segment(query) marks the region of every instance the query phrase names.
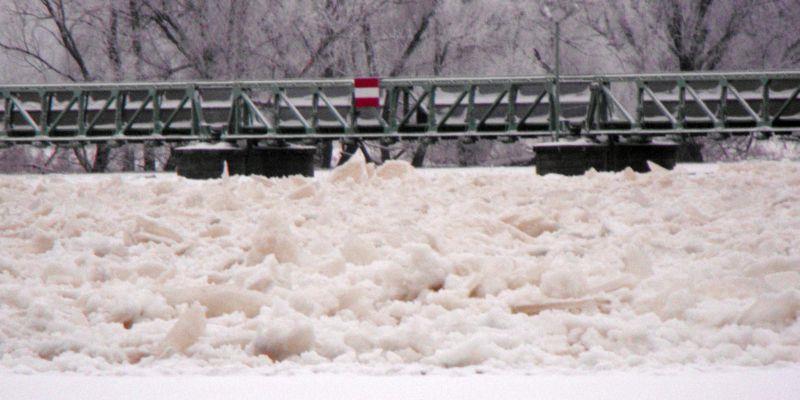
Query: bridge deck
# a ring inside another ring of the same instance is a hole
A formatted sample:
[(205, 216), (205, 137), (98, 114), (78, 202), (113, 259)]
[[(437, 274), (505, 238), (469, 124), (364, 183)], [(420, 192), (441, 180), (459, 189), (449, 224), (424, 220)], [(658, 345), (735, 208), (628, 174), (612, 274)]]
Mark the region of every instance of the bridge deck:
[(231, 140), (326, 140), (349, 138), (397, 140), (402, 139), (483, 137), (498, 138), (618, 135), (623, 136), (644, 136), (770, 133), (788, 134), (800, 131), (800, 72), (757, 72), (749, 73), (723, 73), (566, 76), (557, 81), (551, 76), (494, 78), (388, 79), (381, 81), (381, 107), (356, 109), (353, 105), (353, 80), (135, 83), (21, 86), (0, 86), (0, 143), (138, 141)]

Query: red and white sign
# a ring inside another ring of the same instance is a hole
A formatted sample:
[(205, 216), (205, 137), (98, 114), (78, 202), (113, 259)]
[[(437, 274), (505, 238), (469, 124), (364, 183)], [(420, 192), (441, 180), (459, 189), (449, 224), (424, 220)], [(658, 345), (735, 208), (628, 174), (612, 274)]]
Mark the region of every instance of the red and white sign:
[(371, 77), (367, 78), (354, 78), (354, 104), (356, 108), (376, 107), (380, 107), (380, 78)]

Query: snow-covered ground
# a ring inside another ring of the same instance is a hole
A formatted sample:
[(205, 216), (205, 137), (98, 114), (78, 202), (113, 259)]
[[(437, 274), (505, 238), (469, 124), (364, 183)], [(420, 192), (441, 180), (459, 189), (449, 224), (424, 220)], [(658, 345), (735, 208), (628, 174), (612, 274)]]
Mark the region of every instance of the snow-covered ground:
[(800, 372), (796, 369), (756, 369), (709, 372), (686, 371), (654, 374), (635, 371), (617, 371), (577, 374), (540, 373), (528, 376), (514, 375), (416, 376), (371, 376), (350, 373), (285, 376), (184, 376), (138, 377), (47, 375), (0, 375), (0, 397), (4, 400), (57, 399), (66, 400), (107, 399), (163, 400), (176, 399), (234, 399), (238, 400), (285, 399), (397, 400), (420, 399), (442, 400), (533, 399), (541, 400), (634, 399), (725, 400), (739, 399), (780, 400), (796, 399), (800, 389)]
[[(506, 387), (514, 393), (572, 398), (566, 383), (602, 396), (621, 394), (590, 389), (607, 381), (638, 390), (628, 382), (649, 382), (663, 394), (681, 382), (715, 382), (721, 391), (760, 385), (762, 398), (781, 398), (800, 389), (800, 163), (758, 162), (685, 167), (646, 174), (591, 172), (582, 177), (536, 176), (530, 168), (418, 171), (400, 162), (376, 168), (357, 158), (336, 171), (313, 178), (230, 177), (211, 181), (191, 181), (169, 175), (50, 176), (0, 176), (0, 398), (43, 397), (51, 390), (84, 387), (85, 375), (137, 375), (141, 378), (95, 377), (98, 387), (157, 386), (161, 375), (274, 375), (253, 385), (294, 387), (300, 397), (306, 382), (352, 382), (361, 388), (418, 385), (423, 388), (440, 378), (475, 397), (485, 387)], [(192, 392), (203, 378), (172, 377)], [(218, 389), (239, 382), (219, 377)], [(471, 377), (470, 384), (460, 384), (456, 374)], [(363, 398), (354, 392), (341, 398)]]

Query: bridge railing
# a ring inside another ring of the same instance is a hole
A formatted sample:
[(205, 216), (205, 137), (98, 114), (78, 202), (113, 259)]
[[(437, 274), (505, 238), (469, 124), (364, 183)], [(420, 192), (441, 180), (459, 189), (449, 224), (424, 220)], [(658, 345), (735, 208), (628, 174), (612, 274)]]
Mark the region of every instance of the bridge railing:
[(516, 138), (617, 135), (622, 136), (707, 135), (746, 134), (753, 132), (784, 134), (800, 131), (800, 72), (754, 72), (744, 73), (650, 74), (630, 75), (564, 76), (557, 85), (553, 76), (479, 78), (391, 79), (381, 81), (380, 108), (354, 108), (352, 79), (318, 80), (141, 83), (52, 85), (0, 85), (0, 143), (62, 143), (113, 141), (264, 140), (310, 141), (346, 138), (379, 139), (386, 141), (427, 138), (435, 139)]

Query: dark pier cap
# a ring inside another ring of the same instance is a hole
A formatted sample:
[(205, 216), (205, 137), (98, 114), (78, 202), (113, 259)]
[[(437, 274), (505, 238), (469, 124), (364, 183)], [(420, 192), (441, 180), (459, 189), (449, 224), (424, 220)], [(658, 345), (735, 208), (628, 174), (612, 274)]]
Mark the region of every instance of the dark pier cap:
[(540, 144), (534, 146), (536, 171), (540, 175), (545, 175), (551, 173), (566, 175), (580, 175), (592, 168), (598, 171), (620, 171), (628, 167), (637, 172), (649, 172), (648, 160), (668, 169), (675, 168), (679, 144), (673, 143), (611, 143), (559, 142)]
[(268, 177), (278, 177), (294, 175), (300, 175), (310, 177), (314, 175), (314, 155), (317, 149), (312, 146), (301, 146), (295, 145), (240, 148), (222, 143), (216, 144), (205, 144), (183, 147), (174, 149), (177, 162), (177, 175), (192, 179), (213, 179), (221, 177), (227, 162), (229, 175), (260, 175)]

